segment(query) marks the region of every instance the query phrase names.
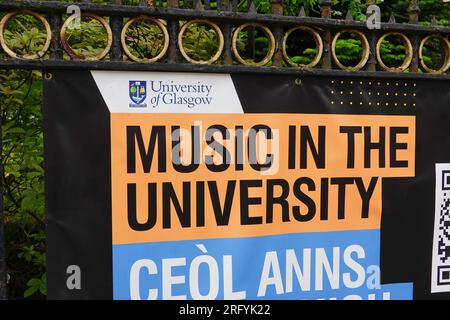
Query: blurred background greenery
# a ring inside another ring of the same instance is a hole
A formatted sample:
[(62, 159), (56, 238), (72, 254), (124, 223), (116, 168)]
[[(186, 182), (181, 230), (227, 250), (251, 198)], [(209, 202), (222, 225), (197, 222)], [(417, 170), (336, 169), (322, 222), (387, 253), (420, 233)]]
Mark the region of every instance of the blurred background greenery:
[[(44, 200), (43, 140), (42, 127), (42, 74), (38, 71), (8, 70), (0, 70), (0, 94), (3, 147), (4, 210), (8, 275), (9, 273), (8, 295), (10, 299), (30, 298), (35, 299), (45, 299), (46, 290)], [(28, 16), (19, 16), (6, 25), (5, 37), (8, 44), (18, 54), (39, 52), (45, 40), (45, 29), (36, 19)], [(162, 47), (162, 37), (158, 29), (151, 23), (131, 28), (127, 34), (127, 41), (130, 51), (135, 55), (141, 57), (154, 57)], [(83, 21), (82, 31), (75, 29), (69, 31), (69, 43), (80, 55), (95, 55), (105, 46), (106, 35), (96, 21)], [(214, 53), (217, 48), (215, 33), (205, 25), (195, 25), (184, 34), (183, 43), (189, 56), (198, 60), (208, 60)], [(267, 54), (267, 39), (261, 31), (251, 32), (246, 31), (239, 35), (238, 49), (246, 60), (260, 60)], [(288, 54), (295, 63), (307, 64), (314, 58), (316, 51), (315, 43), (306, 33), (293, 34), (288, 43)], [(448, 11), (441, 0), (420, 0), (421, 24), (429, 26), (434, 16), (438, 25), (448, 25)], [(353, 65), (357, 64), (361, 56), (360, 40), (349, 34), (337, 43), (338, 58), (343, 64)], [(355, 20), (365, 21), (365, 0), (333, 0), (333, 18), (344, 18), (349, 10)], [(407, 22), (408, 0), (375, 1), (381, 8), (383, 22), (393, 15), (399, 23)], [(383, 59), (385, 63), (393, 66), (401, 64), (404, 58), (404, 45), (396, 39), (388, 39), (382, 46)], [(297, 15), (302, 5), (306, 12), (310, 16), (320, 16), (319, 0), (284, 0), (284, 15)], [(424, 50), (425, 60), (429, 66), (440, 66), (444, 57), (438, 40), (432, 40)], [(270, 13), (270, 0), (255, 0), (255, 7), (259, 13)], [(238, 11), (248, 11), (248, 0), (238, 1)], [(124, 0), (126, 4), (137, 5), (140, 0)], [(254, 45), (249, 46), (248, 37), (255, 38)], [(96, 4), (109, 2), (102, 0), (93, 0)], [(0, 50), (0, 58), (5, 58), (5, 54)], [(216, 8), (216, 3), (212, 1), (212, 8)]]

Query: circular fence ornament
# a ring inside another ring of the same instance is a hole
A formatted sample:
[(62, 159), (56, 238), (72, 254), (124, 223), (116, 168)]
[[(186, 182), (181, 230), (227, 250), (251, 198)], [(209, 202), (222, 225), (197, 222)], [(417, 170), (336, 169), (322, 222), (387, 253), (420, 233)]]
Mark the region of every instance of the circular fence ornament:
[[(182, 27), (179, 33), (178, 38), (178, 44), (180, 51), (182, 55), (189, 63), (196, 64), (212, 64), (217, 61), (220, 57), (223, 51), (224, 45), (224, 38), (222, 33), (218, 25), (210, 21), (206, 20), (192, 20), (185, 23)], [(214, 30), (217, 37), (217, 45), (218, 47), (216, 52), (210, 59), (206, 60), (196, 60), (191, 58), (187, 53), (183, 45), (183, 38), (184, 34), (189, 27), (196, 24), (199, 25), (205, 25), (210, 26)]]
[(98, 21), (103, 27), (107, 34), (107, 42), (106, 46), (102, 52), (97, 55), (93, 56), (85, 56), (77, 54), (69, 44), (66, 38), (66, 34), (69, 27), (74, 20), (78, 18), (76, 15), (70, 15), (64, 23), (62, 27), (60, 32), (61, 42), (63, 47), (66, 52), (72, 59), (76, 60), (95, 61), (103, 59), (109, 52), (111, 48), (112, 44), (112, 32), (110, 27), (108, 23), (100, 16), (94, 14), (86, 13), (81, 15), (81, 19), (89, 19)]
[[(384, 71), (391, 72), (402, 72), (406, 70), (410, 66), (413, 56), (413, 50), (411, 42), (408, 37), (401, 33), (397, 32), (388, 32), (381, 37), (378, 41), (376, 47), (376, 52), (377, 60), (380, 66)], [(396, 67), (388, 67), (383, 61), (381, 55), (381, 45), (387, 36), (396, 36), (401, 39), (405, 46), (405, 58), (403, 62), (400, 66)]]
[[(421, 65), (424, 70), (429, 73), (441, 74), (446, 72), (450, 67), (450, 44), (449, 40), (445, 37), (438, 35), (429, 35), (422, 40), (420, 44), (419, 51), (419, 57)], [(432, 38), (436, 38), (440, 40), (444, 43), (445, 56), (445, 60), (441, 68), (437, 69), (433, 69), (427, 66), (424, 60), (423, 52), (422, 52), (425, 45), (427, 41), (431, 39)]]
[[(361, 32), (357, 30), (342, 30), (335, 35), (333, 39), (331, 47), (332, 51), (332, 57), (334, 62), (340, 69), (348, 71), (358, 71), (362, 69), (366, 64), (369, 58), (370, 52), (370, 47), (367, 39), (365, 35)], [(336, 44), (340, 37), (346, 33), (351, 34), (355, 34), (360, 39), (362, 46), (362, 50), (363, 50), (361, 58), (357, 65), (353, 66), (346, 66), (341, 63), (338, 58), (336, 52)]]
[[(51, 28), (47, 20), (41, 15), (37, 13), (27, 10), (18, 10), (7, 14), (1, 19), (0, 24), (0, 42), (1, 46), (7, 55), (12, 58), (19, 59), (27, 59), (29, 60), (34, 59), (38, 59), (42, 58), (49, 49), (52, 36)], [(44, 44), (42, 48), (38, 53), (32, 54), (28, 54), (20, 55), (10, 49), (6, 43), (4, 36), (5, 27), (7, 23), (11, 18), (20, 14), (24, 15), (28, 15), (32, 16), (41, 22), (44, 26), (46, 30), (46, 39)]]
[(48, 72), (44, 73), (44, 79), (49, 81), (52, 80), (53, 76), (52, 74), (53, 73)]
[[(122, 47), (126, 55), (132, 60), (136, 62), (145, 63), (151, 63), (156, 62), (162, 58), (166, 53), (168, 49), (169, 43), (169, 35), (166, 27), (159, 20), (155, 19), (145, 16), (140, 16), (131, 19), (125, 24), (122, 30), (121, 35), (121, 39)], [(126, 41), (126, 34), (130, 27), (136, 22), (140, 22), (141, 21), (147, 21), (151, 24), (156, 26), (161, 32), (163, 34), (164, 40), (163, 48), (161, 50), (156, 56), (148, 58), (140, 58), (134, 55), (128, 48)]]
[[(317, 31), (311, 28), (307, 27), (299, 26), (300, 27), (295, 27), (288, 30), (284, 35), (282, 43), (282, 53), (285, 60), (288, 64), (294, 67), (309, 68), (313, 68), (319, 63), (323, 53), (323, 43), (321, 38)], [(317, 52), (313, 60), (308, 64), (303, 64), (295, 63), (289, 56), (287, 52), (287, 41), (290, 35), (296, 31), (303, 31), (311, 35), (315, 43), (317, 48)]]
[[(274, 54), (275, 50), (275, 40), (273, 35), (269, 28), (261, 24), (249, 22), (241, 25), (234, 32), (232, 40), (232, 50), (234, 55), (239, 62), (240, 63), (246, 65), (259, 66), (263, 66), (267, 64), (272, 58)], [(258, 29), (264, 33), (267, 37), (269, 41), (269, 45), (268, 52), (262, 60), (258, 62), (249, 62), (244, 60), (239, 53), (237, 49), (237, 40), (239, 33), (246, 28), (253, 28)]]

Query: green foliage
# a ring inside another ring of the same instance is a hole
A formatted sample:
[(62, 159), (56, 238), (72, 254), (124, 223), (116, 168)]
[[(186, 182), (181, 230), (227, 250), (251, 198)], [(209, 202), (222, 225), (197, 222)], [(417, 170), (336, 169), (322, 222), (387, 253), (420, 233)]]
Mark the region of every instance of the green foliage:
[(66, 32), (66, 38), (68, 43), (73, 50), (78, 56), (82, 57), (97, 56), (103, 51), (107, 44), (108, 38), (106, 33), (103, 27), (100, 22), (94, 19), (81, 19), (81, 23), (78, 29), (73, 21)]
[(31, 291), (31, 286), (35, 286), (37, 280), (42, 281), (42, 276), (45, 271), (45, 226), (43, 222), (44, 216), (43, 147), (41, 99), (41, 77), (40, 72), (12, 71), (0, 71), (1, 82), (0, 86), (2, 113), (3, 163), (4, 169), (4, 204), (7, 258), (8, 272), (11, 278), (8, 290), (10, 298), (24, 297), (24, 292), (35, 298), (45, 292), (45, 282), (41, 282), (42, 289)]
[(164, 46), (164, 38), (163, 34), (157, 25), (143, 21), (139, 21), (132, 24), (127, 30), (125, 39), (126, 39), (127, 46), (130, 52), (135, 56), (142, 59), (145, 58), (152, 58), (158, 55), (162, 50)]
[(30, 279), (27, 283), (28, 288), (24, 293), (24, 297), (26, 298), (31, 296), (39, 292), (40, 294), (45, 295), (46, 295), (46, 273), (45, 273), (40, 277), (42, 278), (34, 278)]
[(297, 16), (299, 12), (301, 7), (303, 6), (305, 10), (305, 13), (311, 16), (319, 15), (320, 11), (320, 9), (318, 5), (319, 4), (319, 0), (288, 0), (284, 1), (284, 3), (285, 7), (284, 11), (284, 15), (291, 16)]
[(405, 50), (405, 46), (401, 40), (397, 37), (386, 37), (384, 41), (382, 41), (380, 50), (383, 61), (386, 65), (396, 67), (400, 66), (403, 62), (406, 56)]
[(195, 60), (209, 60), (216, 53), (218, 49), (217, 40), (217, 36), (214, 30), (210, 27), (206, 25), (198, 24), (194, 24), (189, 26), (185, 32), (182, 40), (183, 46), (185, 50), (187, 55), (191, 58)]
[[(269, 40), (261, 31), (253, 28), (247, 28), (238, 33), (237, 44), (237, 49), (245, 61), (251, 63), (256, 62), (256, 63), (264, 59), (267, 54), (269, 49), (268, 44)], [(249, 40), (250, 37), (253, 41)]]
[(433, 69), (439, 69), (443, 65), (445, 57), (445, 53), (442, 48), (444, 48), (446, 44), (443, 44), (441, 40), (435, 37), (430, 37), (424, 45), (423, 50), (423, 60), (427, 66)]
[(28, 54), (37, 54), (44, 46), (46, 39), (45, 26), (34, 17), (26, 15), (17, 15), (8, 21), (5, 27), (4, 38), (5, 36), (5, 41), (9, 48), (21, 56)]
[(365, 2), (360, 0), (333, 0), (333, 17), (343, 19), (346, 15), (349, 10), (353, 18), (358, 21), (363, 21), (367, 18), (364, 13), (365, 7)]
[(336, 45), (336, 55), (338, 59), (343, 65), (348, 66), (353, 66), (358, 64), (361, 59), (362, 55), (362, 51), (361, 40), (352, 35), (345, 39), (341, 39), (337, 40)]
[(302, 30), (296, 30), (291, 33), (288, 37), (286, 43), (286, 51), (291, 60), (295, 63), (298, 64), (306, 65), (312, 62), (316, 55), (318, 50), (315, 43), (314, 38), (308, 33)]

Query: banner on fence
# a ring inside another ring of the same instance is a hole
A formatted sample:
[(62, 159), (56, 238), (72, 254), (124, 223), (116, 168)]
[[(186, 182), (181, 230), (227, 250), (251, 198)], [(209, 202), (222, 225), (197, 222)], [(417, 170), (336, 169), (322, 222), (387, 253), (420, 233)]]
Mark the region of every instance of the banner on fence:
[(271, 75), (91, 71), (53, 71), (51, 80), (45, 80), (45, 138), (48, 241), (48, 294), (50, 298), (185, 299), (363, 299), (376, 300), (450, 297), (450, 114), (447, 109), (450, 95), (443, 82), (395, 79), (306, 77)]

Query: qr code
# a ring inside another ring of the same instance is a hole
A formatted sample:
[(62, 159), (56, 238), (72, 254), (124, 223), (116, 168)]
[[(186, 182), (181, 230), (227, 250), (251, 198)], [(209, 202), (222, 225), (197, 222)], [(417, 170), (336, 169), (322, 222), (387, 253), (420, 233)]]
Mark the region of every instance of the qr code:
[(439, 222), (438, 239), (439, 239), (438, 244), (438, 254), (440, 259), (442, 263), (447, 263), (450, 259), (450, 199), (447, 195), (447, 193), (444, 193), (443, 203), (441, 205)]
[(432, 292), (450, 292), (450, 164), (436, 164), (436, 191), (434, 237), (433, 242), (432, 280), (431, 289)]

